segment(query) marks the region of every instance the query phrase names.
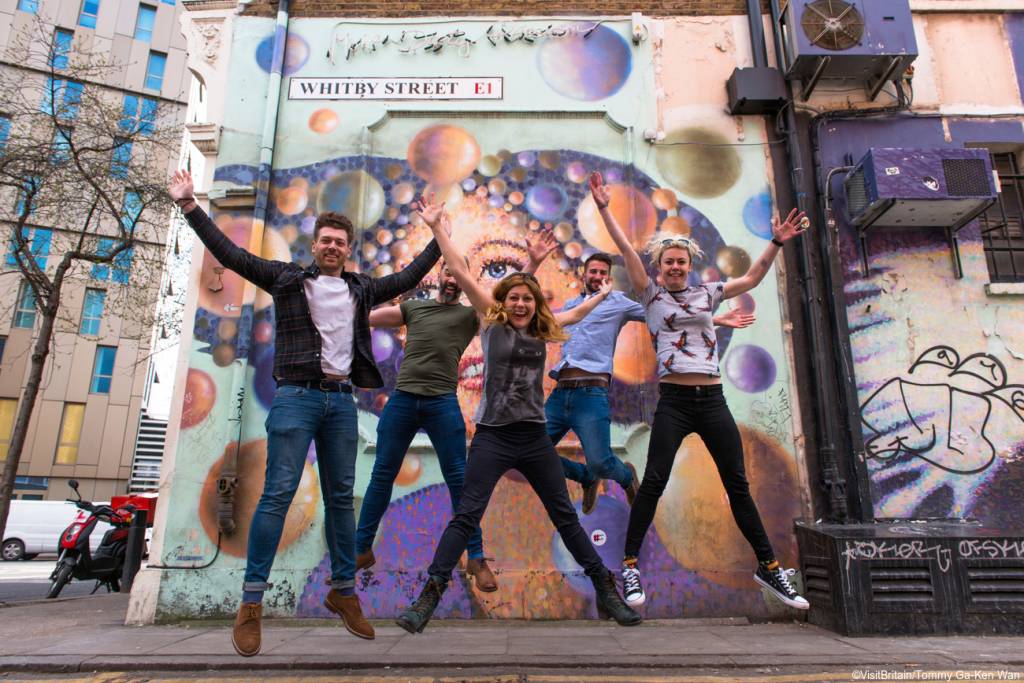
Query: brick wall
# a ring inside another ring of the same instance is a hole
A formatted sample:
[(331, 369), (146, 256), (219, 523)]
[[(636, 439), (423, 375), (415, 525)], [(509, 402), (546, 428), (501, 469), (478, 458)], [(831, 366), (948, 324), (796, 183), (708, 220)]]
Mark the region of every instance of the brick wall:
[[(747, 0), (664, 0), (660, 1), (640, 0), (632, 2), (613, 0), (589, 4), (559, 0), (493, 0), (483, 3), (469, 2), (465, 0), (293, 0), (290, 4), (290, 17), (380, 17), (484, 15), (515, 16), (542, 15), (627, 15), (635, 11), (651, 16), (698, 15), (746, 15)], [(254, 0), (243, 14), (253, 16), (275, 16), (277, 3), (270, 0)], [(762, 0), (762, 11), (768, 13), (768, 0)]]

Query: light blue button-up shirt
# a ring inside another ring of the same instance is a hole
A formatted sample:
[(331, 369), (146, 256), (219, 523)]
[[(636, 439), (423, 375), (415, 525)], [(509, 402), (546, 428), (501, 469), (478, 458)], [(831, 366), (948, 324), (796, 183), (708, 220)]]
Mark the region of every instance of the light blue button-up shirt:
[[(639, 303), (630, 299), (622, 291), (613, 291), (588, 315), (581, 322), (564, 327), (570, 338), (563, 344), (561, 359), (549, 374), (556, 380), (560, 371), (568, 366), (596, 374), (611, 374), (613, 367), (613, 358), (617, 339), (622, 327), (629, 321), (645, 321), (645, 308)], [(570, 310), (584, 301), (584, 296), (579, 296), (566, 303), (562, 310)]]

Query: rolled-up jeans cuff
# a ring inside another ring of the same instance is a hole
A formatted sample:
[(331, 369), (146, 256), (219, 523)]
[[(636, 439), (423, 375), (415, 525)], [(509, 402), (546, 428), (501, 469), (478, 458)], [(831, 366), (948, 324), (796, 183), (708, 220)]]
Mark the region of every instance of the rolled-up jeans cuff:
[(271, 586), (271, 584), (264, 582), (243, 582), (243, 591), (254, 592), (266, 592)]
[(330, 582), (331, 589), (339, 590), (347, 588), (354, 588), (355, 584), (354, 579), (341, 579), (335, 580), (333, 578)]

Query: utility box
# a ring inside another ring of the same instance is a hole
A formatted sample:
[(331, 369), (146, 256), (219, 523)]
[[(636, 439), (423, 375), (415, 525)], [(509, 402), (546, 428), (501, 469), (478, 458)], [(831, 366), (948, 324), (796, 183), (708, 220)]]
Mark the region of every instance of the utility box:
[(796, 531), (807, 598), (811, 604), (809, 622), (846, 635), (1024, 634), (1024, 531), (993, 530), (971, 522), (895, 520), (870, 524), (833, 525), (796, 523)]
[(734, 115), (754, 115), (773, 114), (779, 111), (787, 99), (784, 80), (780, 71), (770, 67), (735, 68), (726, 85), (730, 113)]

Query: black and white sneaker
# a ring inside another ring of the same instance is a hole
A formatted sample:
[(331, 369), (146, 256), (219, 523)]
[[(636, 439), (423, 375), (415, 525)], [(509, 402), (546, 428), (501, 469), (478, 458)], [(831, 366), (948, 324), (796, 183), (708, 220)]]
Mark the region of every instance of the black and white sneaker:
[(632, 607), (637, 607), (643, 605), (646, 598), (641, 583), (639, 570), (634, 563), (624, 563), (622, 570), (623, 588), (623, 596), (626, 603)]
[(761, 563), (754, 575), (754, 580), (787, 605), (793, 608), (805, 610), (811, 606), (808, 601), (797, 593), (789, 581), (789, 576), (795, 575), (795, 569), (784, 570), (781, 565), (776, 565), (775, 569), (769, 569)]

